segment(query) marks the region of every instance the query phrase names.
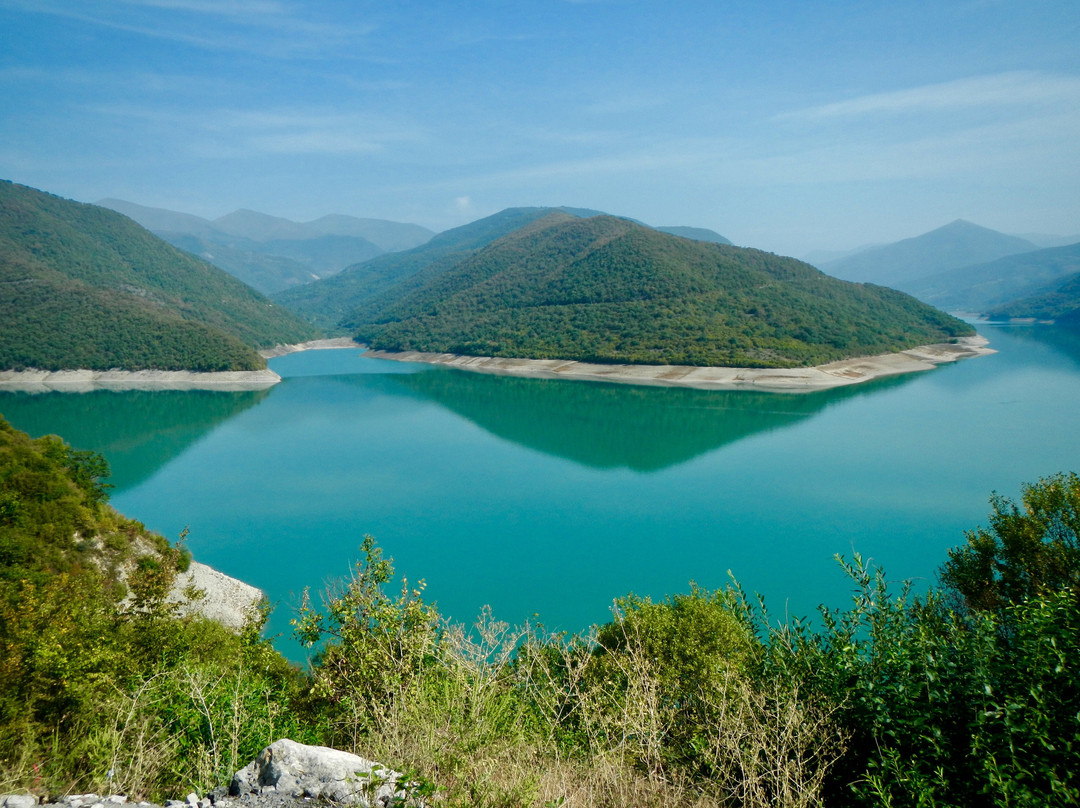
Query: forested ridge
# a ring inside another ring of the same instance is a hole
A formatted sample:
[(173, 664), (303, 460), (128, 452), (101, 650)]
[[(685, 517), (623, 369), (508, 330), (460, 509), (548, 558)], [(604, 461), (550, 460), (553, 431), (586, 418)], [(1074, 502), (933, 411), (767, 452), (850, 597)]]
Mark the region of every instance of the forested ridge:
[(1033, 318), (1038, 320), (1049, 321), (1075, 328), (1080, 325), (1080, 272), (1075, 272), (1048, 285), (1044, 291), (999, 306), (988, 312), (987, 317), (992, 320), (1006, 320), (1012, 318)]
[(281, 343), (293, 343), (316, 337), (319, 331), (219, 269), (172, 247), (120, 214), (100, 207), (78, 203), (6, 181), (0, 183), (0, 321), (0, 369), (162, 369), (207, 371), (256, 369), (266, 365), (254, 349)]
[[(0, 421), (0, 787), (39, 795), (120, 791), (132, 799), (206, 793), (278, 737), (343, 748), (406, 772), (413, 798), (431, 806), (746, 806), (1066, 806), (1080, 802), (1080, 514), (1080, 477), (1058, 473), (1024, 486), (1019, 502), (992, 495), (989, 519), (946, 556), (938, 582), (916, 595), (857, 557), (843, 562), (854, 596), (848, 608), (822, 611), (815, 622), (770, 613), (735, 584), (716, 592), (696, 588), (656, 601), (631, 594), (617, 599), (608, 621), (580, 635), (550, 634), (537, 624), (511, 628), (485, 610), (472, 628), (444, 619), (419, 583), (400, 578), (373, 539), (363, 538), (353, 575), (321, 596), (304, 597), (293, 623), (297, 636), (315, 652), (307, 671), (290, 666), (261, 635), (259, 619), (238, 635), (198, 616), (180, 617), (162, 596), (187, 556), (108, 507), (107, 464), (96, 454), (74, 450), (55, 436), (33, 439)], [(118, 576), (141, 544), (156, 550)]]
[(344, 317), (341, 323), (372, 347), (392, 351), (427, 351), (503, 357), (572, 359), (598, 362), (753, 367), (788, 367), (813, 365), (853, 356), (891, 352), (975, 333), (969, 325), (891, 289), (836, 280), (801, 262), (759, 251), (680, 238), (610, 215), (579, 218), (554, 211), (469, 254), (434, 263), (382, 289)]
[(344, 323), (354, 309), (388, 292), (397, 295), (450, 268), (492, 242), (556, 210), (576, 215), (595, 214), (595, 211), (531, 207), (508, 208), (496, 214), (438, 234), (420, 246), (397, 253), (387, 254), (347, 268), (336, 276), (289, 289), (274, 295), (276, 300), (323, 328), (346, 331)]

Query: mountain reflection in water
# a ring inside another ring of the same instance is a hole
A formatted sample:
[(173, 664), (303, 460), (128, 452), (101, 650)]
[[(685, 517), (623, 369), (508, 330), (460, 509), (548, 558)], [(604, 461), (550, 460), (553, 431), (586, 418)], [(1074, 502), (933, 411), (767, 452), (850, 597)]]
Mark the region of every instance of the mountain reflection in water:
[(597, 469), (626, 468), (646, 473), (673, 466), (751, 435), (790, 426), (815, 415), (839, 401), (904, 384), (911, 376), (887, 378), (863, 385), (802, 394), (771, 393), (750, 391), (718, 391), (549, 379), (534, 379), (437, 368), (427, 372), (389, 376), (387, 390), (399, 387), (439, 404), (496, 436), (522, 446)]

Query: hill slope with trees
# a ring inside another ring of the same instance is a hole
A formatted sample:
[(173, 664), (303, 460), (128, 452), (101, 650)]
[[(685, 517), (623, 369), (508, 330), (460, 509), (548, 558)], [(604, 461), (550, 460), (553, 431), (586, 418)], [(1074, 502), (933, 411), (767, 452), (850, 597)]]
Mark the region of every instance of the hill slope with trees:
[(1061, 283), (1072, 273), (1080, 272), (1080, 243), (1043, 249), (1007, 256), (993, 261), (960, 268), (923, 278), (910, 284), (907, 291), (924, 301), (949, 311), (985, 312), (1020, 299), (1043, 293)]
[(103, 199), (97, 204), (123, 213), (171, 244), (200, 257), (231, 274), (266, 295), (335, 274), (350, 265), (367, 260), (383, 253), (412, 248), (429, 240), (434, 233), (418, 225), (332, 214), (310, 222), (302, 223), (249, 210), (239, 210), (213, 220), (165, 209), (148, 207), (116, 199)]
[(465, 256), (452, 254), (446, 264), (429, 266), (357, 307), (343, 322), (362, 341), (382, 350), (444, 352), (474, 355), (621, 363), (751, 367), (792, 367), (818, 364), (847, 357), (891, 352), (975, 333), (969, 325), (891, 289), (838, 281), (799, 261), (759, 251), (679, 238), (624, 219), (607, 216), (580, 218), (559, 212), (549, 213)]
[(78, 203), (9, 182), (0, 182), (0, 284), (5, 292), (0, 298), (0, 369), (151, 369), (207, 371), (256, 369), (266, 366), (255, 348), (302, 341), (319, 335), (317, 330), (221, 270), (171, 246), (122, 215), (100, 207)]
[(327, 330), (341, 329), (343, 321), (358, 307), (380, 297), (389, 290), (403, 283), (400, 289), (415, 287), (426, 278), (439, 274), (494, 241), (556, 210), (575, 215), (592, 215), (597, 212), (563, 208), (522, 207), (506, 209), (496, 214), (438, 234), (428, 242), (413, 249), (381, 256), (347, 268), (333, 277), (282, 292), (274, 296), (279, 302)]
[(988, 318), (994, 320), (1002, 320), (1014, 318), (1031, 318), (1042, 321), (1051, 321), (1057, 324), (1069, 326), (1080, 326), (1080, 272), (1076, 272), (1055, 283), (1046, 291), (1006, 303), (987, 313)]

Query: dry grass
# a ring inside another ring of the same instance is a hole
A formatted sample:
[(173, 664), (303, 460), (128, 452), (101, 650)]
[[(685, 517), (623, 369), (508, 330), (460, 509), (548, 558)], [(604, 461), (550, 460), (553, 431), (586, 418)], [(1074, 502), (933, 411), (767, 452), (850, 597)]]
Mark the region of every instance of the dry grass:
[(827, 708), (805, 704), (793, 690), (776, 687), (765, 693), (755, 688), (734, 671), (725, 671), (718, 702), (710, 706), (717, 720), (710, 728), (701, 754), (713, 775), (697, 779), (669, 760), (665, 745), (679, 716), (654, 663), (633, 646), (614, 661), (624, 689), (615, 694), (604, 689), (609, 682), (591, 675), (592, 637), (564, 638), (539, 637), (530, 626), (514, 629), (483, 614), (471, 633), (449, 627), (438, 645), (438, 676), (421, 677), (399, 690), (381, 712), (364, 715), (365, 729), (355, 732), (360, 755), (390, 761), (440, 788), (432, 802), (449, 806), (621, 808), (625, 806), (728, 806), (801, 808), (817, 805), (825, 774), (844, 748)]

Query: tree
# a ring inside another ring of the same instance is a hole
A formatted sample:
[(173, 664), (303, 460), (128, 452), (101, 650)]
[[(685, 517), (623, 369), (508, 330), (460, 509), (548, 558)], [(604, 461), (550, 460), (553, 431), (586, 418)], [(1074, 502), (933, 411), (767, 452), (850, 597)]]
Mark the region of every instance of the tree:
[(942, 567), (940, 573), (943, 584), (960, 595), (968, 608), (979, 610), (995, 610), (1080, 583), (1080, 477), (1075, 473), (1058, 473), (1022, 487), (1022, 508), (1009, 499), (996, 494), (991, 497), (990, 527), (967, 532), (967, 544), (949, 551), (949, 559)]

